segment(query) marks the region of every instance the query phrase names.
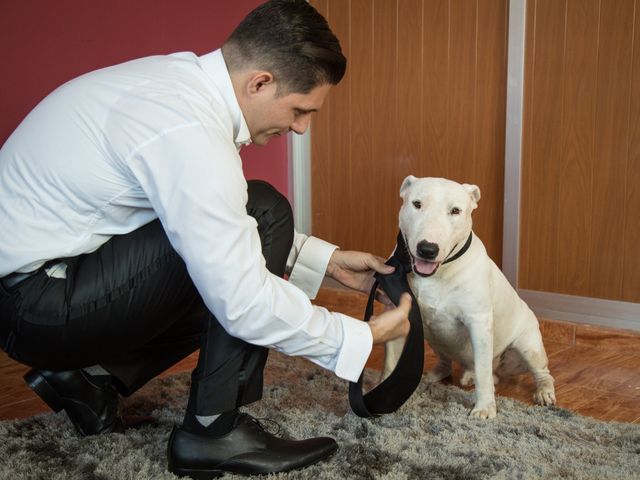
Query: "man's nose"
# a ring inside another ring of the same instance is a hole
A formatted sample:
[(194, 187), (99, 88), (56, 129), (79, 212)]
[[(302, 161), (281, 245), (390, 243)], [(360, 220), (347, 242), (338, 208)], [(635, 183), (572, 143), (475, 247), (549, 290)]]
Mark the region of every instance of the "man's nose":
[(310, 116), (306, 115), (297, 119), (291, 124), (290, 129), (296, 133), (301, 135), (306, 131), (309, 126), (310, 122)]

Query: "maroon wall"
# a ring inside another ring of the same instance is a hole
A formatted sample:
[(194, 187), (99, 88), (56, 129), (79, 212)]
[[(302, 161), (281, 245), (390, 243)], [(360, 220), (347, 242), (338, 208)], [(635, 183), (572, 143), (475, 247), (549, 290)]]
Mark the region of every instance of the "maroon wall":
[[(66, 81), (88, 71), (144, 56), (182, 51), (191, 51), (201, 55), (218, 48), (233, 28), (261, 0), (0, 0), (0, 143), (1, 145), (29, 111), (48, 93)], [(246, 178), (261, 178), (270, 182), (288, 196), (288, 167), (286, 138), (273, 139), (266, 147), (252, 146), (242, 150)]]

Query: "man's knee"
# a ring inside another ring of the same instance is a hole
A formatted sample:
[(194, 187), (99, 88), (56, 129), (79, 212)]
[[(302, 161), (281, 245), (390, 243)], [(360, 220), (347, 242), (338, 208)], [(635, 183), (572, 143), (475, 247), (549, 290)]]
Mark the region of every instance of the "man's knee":
[(251, 180), (247, 182), (248, 184), (248, 196), (247, 213), (257, 219), (260, 225), (260, 218), (268, 212), (271, 221), (275, 222), (286, 229), (289, 228), (293, 233), (293, 214), (291, 206), (287, 198), (269, 183), (261, 180)]

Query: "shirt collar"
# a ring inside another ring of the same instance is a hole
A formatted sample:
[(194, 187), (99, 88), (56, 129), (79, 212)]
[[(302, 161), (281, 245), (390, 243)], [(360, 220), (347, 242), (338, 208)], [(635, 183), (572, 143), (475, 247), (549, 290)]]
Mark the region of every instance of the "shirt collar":
[(231, 114), (233, 120), (234, 136), (234, 141), (237, 148), (247, 145), (251, 143), (250, 133), (245, 119), (235, 95), (231, 79), (224, 60), (221, 48), (199, 57), (200, 63), (206, 74), (211, 78), (217, 89), (220, 93)]

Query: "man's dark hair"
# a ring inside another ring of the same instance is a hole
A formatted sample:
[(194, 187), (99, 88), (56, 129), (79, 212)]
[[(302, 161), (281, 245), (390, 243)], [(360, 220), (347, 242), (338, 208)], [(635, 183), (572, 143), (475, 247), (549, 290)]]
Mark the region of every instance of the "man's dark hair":
[(325, 84), (338, 84), (346, 71), (346, 59), (343, 54), (338, 40), (331, 30), (325, 18), (304, 0), (271, 0), (254, 9), (234, 30), (223, 46), (225, 60), (230, 70), (240, 70), (246, 65), (251, 65), (271, 72), (278, 85), (278, 95), (289, 93), (307, 93), (316, 87)]

